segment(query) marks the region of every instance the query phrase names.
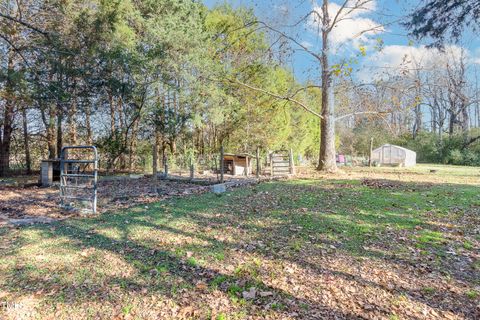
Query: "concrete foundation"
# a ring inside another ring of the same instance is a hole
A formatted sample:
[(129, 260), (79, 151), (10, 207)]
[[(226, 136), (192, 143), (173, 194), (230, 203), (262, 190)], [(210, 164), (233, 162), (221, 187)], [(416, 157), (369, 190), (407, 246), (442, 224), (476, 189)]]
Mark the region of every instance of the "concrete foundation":
[(42, 186), (44, 187), (48, 187), (52, 185), (53, 181), (53, 163), (50, 161), (42, 161), (41, 164), (41, 173), (40, 181)]
[(224, 184), (216, 184), (211, 186), (211, 191), (214, 193), (218, 194), (226, 192), (226, 185)]

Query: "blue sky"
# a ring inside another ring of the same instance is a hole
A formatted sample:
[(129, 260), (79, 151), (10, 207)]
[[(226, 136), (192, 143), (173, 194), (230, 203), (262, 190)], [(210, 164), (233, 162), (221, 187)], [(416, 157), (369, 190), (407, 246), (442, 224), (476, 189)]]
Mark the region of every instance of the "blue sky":
[[(405, 16), (417, 7), (420, 1), (410, 0), (372, 0), (364, 9), (354, 13), (338, 25), (333, 34), (334, 49), (331, 56), (333, 63), (357, 56), (357, 62), (353, 64), (355, 77), (366, 82), (370, 80), (375, 75), (385, 72), (393, 73), (398, 71), (401, 65), (408, 69), (415, 63), (426, 67), (434, 67), (438, 61), (436, 52), (425, 48), (424, 44), (413, 41), (407, 36), (407, 32), (399, 22), (406, 21)], [(294, 22), (314, 8), (316, 1), (302, 0), (293, 1), (277, 0), (229, 0), (225, 1), (205, 0), (207, 6), (212, 7), (216, 4), (226, 2), (235, 7), (241, 6), (252, 7), (259, 18), (272, 24), (281, 27), (286, 24)], [(304, 81), (308, 79), (318, 80), (318, 63), (308, 54), (297, 49), (294, 54), (287, 59), (286, 63), (294, 72), (298, 80)], [(474, 65), (480, 63), (480, 42), (475, 34), (468, 31), (458, 45), (447, 46), (447, 51), (451, 52), (451, 57), (458, 56), (463, 47), (470, 62)], [(295, 28), (282, 28), (300, 40), (305, 46), (314, 51), (319, 51), (321, 47), (319, 37), (315, 29), (314, 22), (303, 22)], [(331, 0), (331, 10), (333, 14), (344, 0)], [(376, 30), (358, 37), (359, 32), (372, 28)], [(361, 45), (367, 52), (365, 57), (359, 55)], [(383, 42), (382, 50), (377, 49), (379, 41)]]

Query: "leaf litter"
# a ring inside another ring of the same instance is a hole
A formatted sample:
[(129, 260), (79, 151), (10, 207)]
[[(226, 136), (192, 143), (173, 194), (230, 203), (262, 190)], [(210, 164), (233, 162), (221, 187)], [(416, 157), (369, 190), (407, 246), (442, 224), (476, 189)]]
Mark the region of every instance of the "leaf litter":
[[(474, 197), (475, 187), (467, 186), (452, 188), (425, 181), (414, 188), (380, 183), (363, 184), (361, 180), (340, 181), (330, 177), (324, 180), (279, 182), (244, 188), (231, 193), (230, 198), (199, 195), (158, 205), (154, 200), (147, 208), (143, 204), (138, 214), (127, 213), (125, 219), (119, 214), (100, 217), (107, 225), (92, 222), (92, 227), (82, 231), (77, 223), (89, 223), (89, 219), (56, 226), (43, 241), (53, 241), (55, 235), (68, 235), (64, 228), (76, 228), (76, 238), (88, 247), (71, 254), (82, 258), (74, 263), (63, 261), (60, 252), (44, 252), (58, 260), (54, 267), (43, 263), (37, 242), (26, 239), (28, 230), (20, 229), (8, 234), (0, 234), (8, 240), (8, 245), (0, 249), (0, 256), (8, 256), (11, 262), (0, 264), (1, 272), (0, 283), (5, 299), (24, 299), (34, 287), (38, 292), (34, 316), (45, 318), (54, 311), (55, 318), (81, 317), (93, 312), (100, 318), (135, 319), (221, 319), (225, 318), (254, 319), (475, 319), (480, 317), (480, 308), (478, 296), (480, 274), (478, 198)], [(34, 266), (55, 276), (42, 281), (35, 277)], [(126, 233), (115, 240), (109, 238), (109, 225)], [(403, 201), (417, 206), (412, 211)], [(120, 266), (129, 272), (123, 273), (114, 266)], [(47, 251), (57, 247), (50, 243)], [(432, 199), (432, 192), (441, 196)], [(54, 279), (63, 279), (59, 286)], [(437, 206), (433, 210), (430, 201)]]

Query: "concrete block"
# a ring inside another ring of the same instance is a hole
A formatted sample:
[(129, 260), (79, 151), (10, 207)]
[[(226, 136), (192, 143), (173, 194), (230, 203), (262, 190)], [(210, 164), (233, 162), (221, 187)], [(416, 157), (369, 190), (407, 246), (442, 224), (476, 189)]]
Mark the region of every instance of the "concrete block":
[(41, 164), (41, 185), (44, 187), (48, 187), (52, 185), (53, 181), (53, 166), (52, 162), (48, 161), (42, 161)]
[(211, 186), (211, 190), (212, 192), (218, 194), (227, 192), (226, 191), (226, 186), (223, 182), (222, 184), (216, 184)]
[(14, 226), (22, 226), (36, 224), (49, 224), (55, 221), (54, 220), (54, 219), (47, 217), (27, 217), (29, 218), (15, 219), (10, 219), (8, 223)]

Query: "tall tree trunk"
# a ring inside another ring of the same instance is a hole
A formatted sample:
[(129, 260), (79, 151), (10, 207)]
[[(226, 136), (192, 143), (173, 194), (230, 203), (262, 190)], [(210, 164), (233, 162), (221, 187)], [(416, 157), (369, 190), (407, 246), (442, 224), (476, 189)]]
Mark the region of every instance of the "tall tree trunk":
[(108, 95), (110, 111), (110, 132), (112, 136), (114, 135), (115, 131), (115, 107), (114, 102), (113, 95), (110, 91), (108, 94)]
[(166, 141), (162, 139), (161, 144), (161, 154), (162, 162), (162, 166), (164, 169), (167, 161), (167, 146)]
[(137, 136), (139, 121), (139, 119), (136, 119), (132, 127), (132, 133), (130, 138), (129, 153), (129, 167), (130, 171), (134, 169), (136, 164), (135, 158), (136, 154), (137, 142)]
[(92, 145), (93, 143), (93, 133), (91, 125), (91, 108), (88, 104), (85, 109), (86, 133), (87, 134), (86, 141), (87, 145)]
[(450, 113), (449, 122), (449, 135), (451, 136), (453, 135), (455, 130), (456, 116), (454, 113), (455, 112), (448, 112)]
[(118, 129), (121, 130), (122, 130), (123, 127), (125, 122), (124, 117), (123, 102), (121, 97), (118, 97), (117, 102), (117, 111), (119, 119)]
[(170, 151), (173, 157), (175, 155), (177, 150), (176, 141), (175, 137), (172, 137), (170, 140), (169, 144), (170, 148)]
[[(432, 123), (431, 128), (432, 126), (432, 131), (435, 135), (437, 132), (437, 131), (439, 124), (439, 119), (438, 110), (437, 112), (438, 105), (436, 99), (434, 96), (433, 105), (431, 108), (431, 113)], [(441, 130), (440, 128), (439, 130)]]
[(433, 120), (433, 125), (432, 129), (434, 133), (436, 133), (442, 130), (439, 127), (439, 123), (438, 114), (436, 109), (433, 110), (433, 116), (432, 114)]
[(0, 137), (0, 176), (4, 176), (8, 173), (10, 166), (10, 149), (12, 137), (13, 129), (14, 118), (15, 114), (13, 79), (14, 67), (14, 62), (13, 57), (14, 53), (12, 48), (9, 48), (8, 54), (7, 71), (7, 76), (5, 88), (5, 105), (3, 119), (3, 131)]
[(60, 157), (62, 148), (63, 146), (63, 129), (62, 125), (63, 119), (63, 111), (61, 106), (59, 104), (57, 107), (57, 138), (56, 143), (57, 143), (56, 147), (57, 157)]
[(31, 158), (29, 145), (28, 124), (26, 109), (24, 106), (22, 109), (22, 115), (23, 135), (25, 153), (26, 171), (27, 174), (31, 174)]
[(118, 122), (117, 131), (121, 133), (125, 133), (123, 135), (125, 140), (121, 143), (124, 144), (124, 149), (119, 156), (119, 161), (121, 170), (125, 170), (127, 167), (127, 160), (125, 152), (127, 150), (128, 144), (128, 134), (127, 130), (123, 130), (126, 128), (123, 128), (125, 123), (124, 116), (122, 100), (121, 96), (120, 98), (119, 96), (117, 100), (117, 104)]
[(461, 126), (461, 131), (465, 145), (467, 145), (470, 138), (469, 137), (469, 133), (470, 125), (469, 120), (470, 122), (469, 110), (467, 106), (462, 105), (461, 114), (461, 120), (460, 124)]
[(77, 145), (77, 125), (76, 121), (77, 107), (77, 98), (73, 96), (73, 100), (70, 108), (68, 112), (68, 119), (69, 139), (68, 143), (71, 145)]
[(415, 139), (420, 131), (421, 131), (422, 125), (422, 119), (423, 115), (421, 110), (421, 106), (420, 105), (416, 105), (414, 109), (415, 117), (415, 122), (414, 122), (412, 138)]
[(156, 178), (158, 173), (159, 148), (158, 147), (160, 144), (161, 143), (160, 134), (159, 135), (157, 128), (155, 131), (155, 135), (153, 145), (153, 151), (152, 149), (153, 155), (153, 159), (152, 166), (154, 178)]
[(462, 132), (464, 135), (468, 135), (468, 132), (470, 128), (470, 117), (469, 110), (467, 106), (462, 106), (461, 113), (461, 120), (462, 118), (461, 124)]
[(55, 135), (56, 123), (56, 116), (55, 107), (51, 105), (49, 107), (49, 116), (47, 125), (46, 136), (47, 140), (48, 156), (49, 159), (54, 159), (56, 156), (56, 139)]
[(476, 120), (476, 127), (479, 128), (480, 126), (480, 108), (478, 102), (477, 103), (475, 106), (476, 118), (475, 116)]
[(319, 157), (318, 170), (329, 171), (337, 171), (335, 152), (335, 123), (332, 81), (328, 57), (329, 53), (329, 47), (330, 19), (328, 10), (329, 4), (329, 0), (324, 0), (322, 7), (322, 51), (321, 56), (322, 78), (322, 85), (321, 114), (323, 118), (321, 120), (321, 130), (320, 153)]

